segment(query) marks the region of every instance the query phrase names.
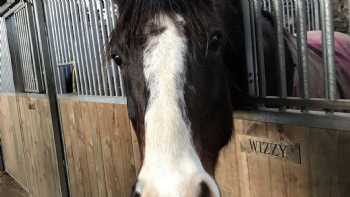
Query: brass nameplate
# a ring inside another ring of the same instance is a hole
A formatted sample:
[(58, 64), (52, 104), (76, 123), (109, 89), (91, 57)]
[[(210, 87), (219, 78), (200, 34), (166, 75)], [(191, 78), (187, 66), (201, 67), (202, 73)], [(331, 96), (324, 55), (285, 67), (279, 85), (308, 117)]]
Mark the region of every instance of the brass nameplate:
[(251, 154), (255, 154), (262, 155), (275, 158), (278, 158), (290, 161), (299, 164), (301, 164), (301, 157), (300, 144), (294, 144), (289, 142), (281, 141), (276, 141), (269, 139), (243, 135), (239, 135), (241, 150), (243, 152)]

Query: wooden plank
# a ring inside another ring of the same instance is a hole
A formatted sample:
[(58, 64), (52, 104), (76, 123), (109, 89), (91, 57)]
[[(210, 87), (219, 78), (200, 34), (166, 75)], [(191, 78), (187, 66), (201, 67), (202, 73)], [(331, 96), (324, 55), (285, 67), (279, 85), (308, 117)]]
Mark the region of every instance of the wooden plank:
[(21, 185), (25, 188), (27, 187), (27, 183), (24, 169), (25, 165), (24, 160), (24, 150), (21, 129), (19, 123), (18, 111), (17, 107), (16, 96), (0, 96), (0, 130), (2, 137), (3, 149), (4, 157), (6, 164), (6, 171)]
[(65, 99), (60, 101), (60, 109), (62, 117), (62, 123), (64, 131), (65, 147), (69, 172), (69, 182), (71, 190), (71, 196), (80, 197), (86, 197), (129, 196), (130, 190), (135, 180), (136, 174), (135, 170), (131, 131), (126, 109), (125, 105), (84, 102), (76, 100)]
[[(271, 196), (271, 185), (269, 176), (270, 174), (270, 163), (269, 158), (262, 155), (251, 154), (247, 154), (247, 161), (249, 173), (249, 186), (251, 193), (252, 197), (267, 197)], [(267, 138), (268, 137), (268, 133), (266, 129), (266, 123), (257, 122), (251, 121), (244, 121), (244, 134), (246, 135), (258, 137)], [(245, 152), (240, 154), (246, 154)]]
[(339, 137), (338, 135), (337, 154), (336, 166), (338, 177), (338, 178), (332, 189), (332, 192), (334, 197), (340, 197), (349, 196), (350, 192), (350, 172), (349, 168), (350, 164), (350, 133), (338, 132)]
[(20, 122), (23, 139), (26, 168), (25, 170), (28, 182), (28, 187), (29, 195), (33, 197), (48, 196), (57, 197), (61, 196), (60, 190), (56, 156), (55, 155), (54, 143), (52, 133), (52, 127), (47, 98), (43, 97), (18, 96), (17, 101), (19, 105), (19, 110)]
[[(234, 132), (233, 134), (230, 143), (225, 147), (223, 149), (220, 153), (218, 161), (217, 168), (215, 173), (215, 177), (221, 190), (221, 193), (223, 197), (237, 196), (240, 196), (240, 180), (238, 170), (238, 164), (236, 144), (236, 137)], [(240, 123), (235, 123), (236, 129), (236, 130), (240, 130), (241, 129), (241, 125), (237, 125)]]
[(106, 182), (108, 194), (110, 197), (118, 195), (121, 196), (129, 196), (130, 194), (131, 188), (135, 181), (136, 177), (135, 167), (134, 163), (130, 124), (128, 119), (126, 106), (122, 105), (109, 105), (109, 109), (105, 108), (99, 112), (99, 119), (102, 123), (101, 128), (101, 134), (103, 155), (105, 167)]
[(314, 129), (310, 129), (309, 143), (310, 143), (309, 151), (310, 163), (310, 173), (312, 184), (312, 197), (333, 197), (332, 189), (336, 183), (337, 175), (337, 152), (338, 146), (337, 146), (338, 137), (338, 133), (334, 131), (327, 130), (321, 129), (316, 129), (312, 128)]
[(235, 125), (236, 145), (237, 152), (235, 153), (237, 154), (238, 166), (239, 177), (240, 179), (239, 183), (241, 195), (243, 197), (249, 197), (253, 196), (251, 194), (249, 180), (249, 172), (247, 160), (247, 155), (243, 153), (242, 154), (240, 143), (240, 135), (244, 134), (245, 132), (245, 125), (243, 120), (236, 120), (234, 121)]
[(70, 191), (70, 196), (80, 196), (79, 193), (78, 188), (78, 184), (76, 172), (75, 156), (72, 141), (73, 137), (73, 132), (75, 132), (76, 128), (75, 119), (74, 108), (75, 102), (68, 102), (63, 100), (59, 104), (60, 114), (62, 126), (65, 145), (66, 161), (67, 165), (67, 169), (68, 179)]
[[(281, 197), (285, 195), (286, 193), (286, 185), (284, 168), (285, 164), (288, 161), (284, 161), (280, 159), (274, 158), (270, 158), (270, 173), (271, 193), (271, 197)], [(277, 125), (269, 123), (268, 122), (266, 127), (268, 134), (268, 138), (272, 140), (277, 142), (283, 140), (283, 132), (281, 126), (282, 125)]]

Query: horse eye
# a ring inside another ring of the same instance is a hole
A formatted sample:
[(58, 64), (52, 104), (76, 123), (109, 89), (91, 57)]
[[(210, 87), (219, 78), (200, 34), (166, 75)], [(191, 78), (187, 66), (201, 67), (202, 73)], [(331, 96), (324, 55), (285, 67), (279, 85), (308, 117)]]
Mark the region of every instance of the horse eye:
[(117, 65), (120, 66), (121, 66), (123, 62), (122, 63), (122, 58), (118, 55), (112, 55), (112, 58)]
[(221, 32), (216, 32), (212, 34), (210, 38), (209, 48), (212, 50), (216, 50), (220, 47), (223, 36), (222, 36)]

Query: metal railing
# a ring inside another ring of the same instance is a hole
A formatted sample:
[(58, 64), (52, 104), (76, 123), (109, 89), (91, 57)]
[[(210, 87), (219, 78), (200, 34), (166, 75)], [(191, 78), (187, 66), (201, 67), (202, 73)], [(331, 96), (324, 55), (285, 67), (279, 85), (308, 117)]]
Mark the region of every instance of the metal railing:
[[(44, 2), (46, 21), (48, 29), (52, 60), (52, 65), (54, 65), (55, 77), (59, 93), (65, 93), (65, 81), (70, 80), (70, 84), (75, 84), (74, 87), (78, 95), (115, 96), (124, 96), (123, 84), (119, 68), (106, 56), (106, 47), (110, 39), (110, 35), (115, 26), (116, 14), (116, 9), (113, 5), (111, 0), (48, 0)], [(71, 65), (73, 72), (60, 72), (61, 65)], [(73, 76), (62, 76), (62, 73), (72, 73)]]
[[(285, 29), (294, 34), (297, 34), (297, 25), (296, 21), (297, 17), (297, 6), (298, 0), (281, 0), (282, 11), (283, 19), (283, 25)], [(305, 17), (306, 21), (306, 26), (308, 31), (315, 30), (320, 30), (321, 28), (320, 15), (320, 4), (319, 0), (304, 0), (305, 4), (306, 13)], [(270, 12), (274, 11), (273, 10), (273, 0), (262, 0), (261, 5), (263, 10)]]
[[(332, 5), (330, 0), (326, 0), (314, 1), (314, 4), (310, 4), (311, 1), (299, 0), (294, 0), (293, 3), (294, 10), (288, 12), (294, 13), (294, 21), (295, 25), (291, 32), (296, 43), (296, 72), (298, 76), (299, 93), (300, 97), (289, 97), (292, 95), (287, 95), (286, 68), (286, 61), (284, 29), (288, 26), (286, 21), (285, 10), (286, 1), (289, 6), (291, 1), (269, 0), (271, 1), (252, 0), (243, 2), (245, 13), (245, 27), (246, 35), (252, 35), (247, 37), (248, 70), (251, 82), (250, 87), (251, 102), (261, 107), (276, 107), (282, 110), (289, 109), (299, 109), (305, 112), (309, 110), (320, 110), (329, 112), (336, 111), (350, 111), (350, 101), (346, 100), (341, 100), (337, 98), (336, 75), (335, 71), (336, 67), (334, 57), (334, 40), (332, 10)], [(266, 70), (265, 66), (269, 66), (264, 59), (264, 52), (262, 32), (262, 28), (259, 20), (261, 8), (270, 10), (274, 21), (277, 44), (276, 56), (278, 63), (277, 69), (279, 76), (274, 83), (278, 85), (278, 95), (269, 95), (266, 93), (267, 87)], [(324, 97), (320, 98), (313, 98), (310, 94), (310, 80), (315, 80), (310, 78), (309, 72), (310, 66), (310, 61), (309, 52), (307, 41), (307, 31), (316, 29), (320, 26), (322, 33), (323, 52), (324, 88)], [(308, 18), (316, 15), (320, 15), (318, 20)], [(311, 26), (307, 23), (313, 21)], [(311, 8), (315, 10), (310, 11)]]
[(8, 40), (7, 36), (7, 32), (6, 23), (4, 18), (0, 17), (0, 92), (14, 92), (15, 88), (13, 79), (13, 75), (11, 58)]
[[(13, 80), (21, 81), (21, 89), (17, 89), (17, 91), (24, 91), (30, 93), (41, 93), (45, 92), (45, 85), (43, 81), (43, 76), (41, 61), (38, 50), (38, 46), (36, 34), (36, 27), (33, 18), (33, 10), (30, 4), (21, 2), (13, 8), (13, 9), (3, 16), (3, 23), (7, 31), (7, 35), (9, 52), (8, 63), (12, 63), (9, 67), (15, 71), (15, 78), (19, 78)], [(3, 48), (1, 51), (6, 52)]]

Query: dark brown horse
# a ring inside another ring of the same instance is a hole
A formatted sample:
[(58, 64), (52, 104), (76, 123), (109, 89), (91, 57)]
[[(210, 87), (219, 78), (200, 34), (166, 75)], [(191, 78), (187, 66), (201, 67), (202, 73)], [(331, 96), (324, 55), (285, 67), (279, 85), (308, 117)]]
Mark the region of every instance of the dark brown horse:
[[(244, 95), (248, 91), (247, 75), (245, 63), (244, 34), (240, 0), (115, 0), (120, 12), (116, 30), (113, 35), (110, 46), (111, 56), (121, 68), (126, 87), (129, 116), (135, 129), (142, 152), (142, 165), (133, 192), (133, 196), (152, 197), (220, 197), (219, 189), (213, 177), (219, 152), (229, 141), (233, 129), (232, 118), (232, 106), (236, 104), (240, 95)], [(267, 42), (266, 48), (271, 47), (275, 43)]]

